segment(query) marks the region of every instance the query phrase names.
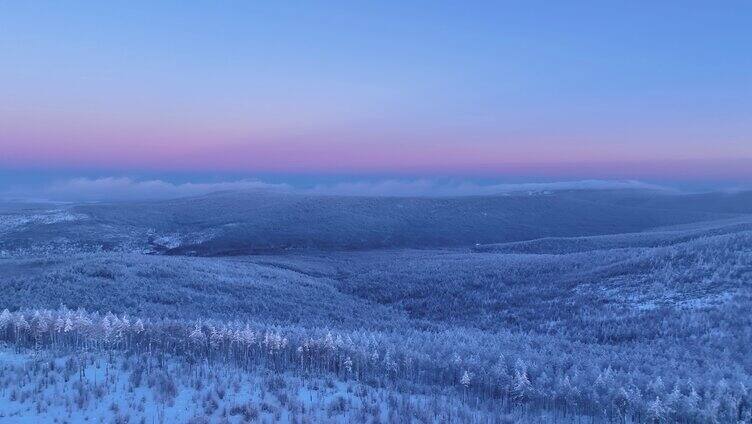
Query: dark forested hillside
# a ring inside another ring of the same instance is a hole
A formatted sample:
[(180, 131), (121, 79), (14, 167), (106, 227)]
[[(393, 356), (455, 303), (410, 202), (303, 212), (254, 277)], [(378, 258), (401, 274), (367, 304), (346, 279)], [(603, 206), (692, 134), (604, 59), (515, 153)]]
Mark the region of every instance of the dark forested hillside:
[[(292, 249), (325, 250), (364, 250), (378, 248), (420, 248), (451, 247), (529, 240), (545, 237), (569, 237), (634, 232), (656, 227), (711, 220), (734, 216), (746, 210), (744, 206), (707, 208), (695, 207), (694, 197), (635, 190), (609, 191), (593, 190), (525, 193), (491, 196), (432, 198), (314, 196), (263, 192), (228, 192), (177, 200), (60, 206), (51, 211), (6, 212), (0, 218), (6, 222), (0, 249), (40, 249), (46, 244), (58, 246), (72, 244), (105, 250), (138, 251), (209, 256), (270, 253)], [(739, 194), (741, 205), (745, 202), (746, 194)], [(687, 207), (677, 207), (686, 200)]]

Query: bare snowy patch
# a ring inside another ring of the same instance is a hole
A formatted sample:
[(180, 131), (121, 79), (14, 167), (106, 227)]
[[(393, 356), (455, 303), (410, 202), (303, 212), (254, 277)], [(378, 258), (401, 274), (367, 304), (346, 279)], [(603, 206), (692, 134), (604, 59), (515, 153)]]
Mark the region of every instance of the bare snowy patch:
[(0, 233), (15, 230), (24, 227), (28, 225), (37, 224), (45, 225), (77, 221), (87, 219), (87, 215), (78, 213), (74, 213), (64, 210), (51, 210), (30, 214), (16, 214), (0, 215)]

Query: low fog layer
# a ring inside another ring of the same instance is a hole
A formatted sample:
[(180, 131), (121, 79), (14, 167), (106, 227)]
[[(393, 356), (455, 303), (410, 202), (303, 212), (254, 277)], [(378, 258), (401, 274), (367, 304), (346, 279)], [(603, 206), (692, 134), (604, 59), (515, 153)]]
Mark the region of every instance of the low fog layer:
[(20, 199), (44, 199), (54, 201), (103, 201), (167, 199), (194, 196), (223, 191), (268, 191), (279, 193), (356, 196), (439, 197), (501, 194), (528, 191), (633, 189), (675, 191), (667, 186), (634, 180), (588, 180), (520, 183), (483, 183), (471, 180), (433, 179), (428, 178), (359, 180), (301, 185), (286, 183), (268, 182), (258, 179), (244, 179), (220, 182), (191, 182), (175, 183), (159, 179), (135, 179), (127, 177), (105, 177), (101, 178), (70, 178), (47, 183), (40, 186), (17, 185), (0, 193), (0, 197)]

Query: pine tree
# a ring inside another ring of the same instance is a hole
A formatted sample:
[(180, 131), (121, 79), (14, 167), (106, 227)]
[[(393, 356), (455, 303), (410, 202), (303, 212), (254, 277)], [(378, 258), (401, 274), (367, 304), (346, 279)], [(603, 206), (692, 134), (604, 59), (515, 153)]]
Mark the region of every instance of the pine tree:
[(666, 410), (667, 414), (671, 414), (679, 412), (681, 408), (682, 395), (678, 386), (678, 384), (675, 384), (671, 393), (667, 396), (666, 401)]
[(143, 331), (144, 333), (145, 327), (143, 321), (139, 318), (134, 324), (134, 332), (137, 334), (141, 334)]
[(691, 385), (690, 391), (688, 395), (684, 398), (685, 408), (690, 414), (695, 414), (699, 407), (701, 399), (694, 387), (694, 385)]
[(353, 362), (350, 356), (347, 356), (344, 362), (344, 365), (348, 375), (352, 373), (353, 367)]
[(65, 320), (65, 325), (63, 329), (64, 332), (66, 333), (70, 332), (74, 330), (74, 326), (73, 322), (70, 317), (67, 317)]
[(12, 315), (9, 311), (8, 309), (4, 309), (0, 315), (0, 331), (4, 331), (8, 329), (12, 323), (13, 319)]
[(531, 393), (532, 389), (532, 385), (530, 382), (526, 372), (522, 371), (517, 371), (515, 375), (514, 385), (512, 389), (512, 395), (514, 399), (520, 402), (528, 399)]
[(468, 390), (471, 384), (472, 380), (472, 374), (465, 370), (460, 379), (460, 383), (463, 387), (463, 398), (466, 398), (467, 394), (467, 390)]
[(54, 326), (54, 330), (56, 333), (60, 333), (64, 331), (66, 325), (66, 321), (64, 317), (61, 315), (56, 319)]
[(667, 415), (667, 410), (664, 404), (661, 400), (659, 396), (655, 396), (657, 398), (648, 405), (648, 415), (653, 422), (661, 422), (665, 420)]
[(202, 330), (200, 326), (200, 324), (196, 324), (194, 328), (189, 335), (189, 338), (191, 342), (198, 346), (202, 346), (206, 339), (206, 337)]
[(472, 380), (472, 376), (466, 369), (460, 379), (460, 381), (461, 385), (465, 387), (465, 389), (469, 388)]

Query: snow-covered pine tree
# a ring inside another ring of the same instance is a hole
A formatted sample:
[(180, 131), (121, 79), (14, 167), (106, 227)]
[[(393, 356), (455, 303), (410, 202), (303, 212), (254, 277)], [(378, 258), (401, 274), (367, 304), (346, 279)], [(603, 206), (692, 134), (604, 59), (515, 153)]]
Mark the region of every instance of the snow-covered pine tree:
[(655, 400), (649, 403), (647, 413), (648, 411), (648, 417), (654, 422), (660, 423), (664, 421), (667, 417), (667, 410), (664, 404), (661, 400), (659, 396), (656, 396)]
[(515, 375), (514, 384), (512, 390), (512, 395), (513, 399), (519, 402), (522, 402), (528, 399), (532, 391), (532, 385), (527, 375), (527, 372), (518, 370)]

